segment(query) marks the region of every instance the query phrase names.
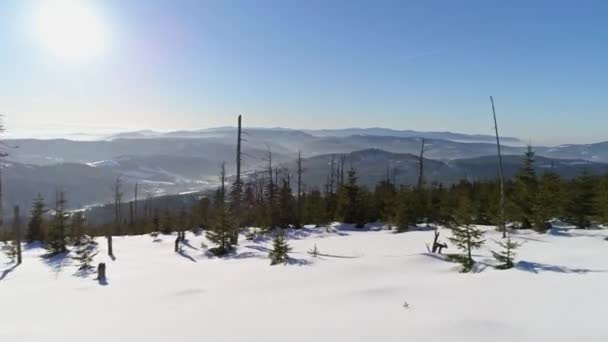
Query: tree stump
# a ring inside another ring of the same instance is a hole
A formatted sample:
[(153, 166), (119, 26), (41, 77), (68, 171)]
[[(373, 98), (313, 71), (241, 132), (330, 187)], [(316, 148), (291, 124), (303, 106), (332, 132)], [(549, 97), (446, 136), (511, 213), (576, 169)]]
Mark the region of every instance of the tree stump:
[(104, 263), (100, 263), (98, 264), (97, 273), (98, 277), (97, 278), (99, 282), (105, 282), (106, 280), (106, 264)]

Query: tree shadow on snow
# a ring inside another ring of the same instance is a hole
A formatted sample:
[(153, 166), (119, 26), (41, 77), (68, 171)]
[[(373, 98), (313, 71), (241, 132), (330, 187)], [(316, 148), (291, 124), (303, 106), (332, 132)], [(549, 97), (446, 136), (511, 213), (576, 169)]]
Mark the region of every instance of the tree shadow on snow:
[(289, 257), (286, 264), (289, 265), (302, 266), (306, 266), (311, 264), (313, 263), (309, 260), (300, 258)]
[(333, 258), (348, 259), (356, 259), (361, 257), (359, 256), (354, 256), (342, 255), (330, 254), (322, 253), (318, 253), (318, 256), (323, 257)]
[(601, 272), (606, 272), (606, 270), (597, 270), (578, 268), (571, 268), (564, 266), (545, 264), (534, 262), (524, 261), (520, 261), (516, 263), (515, 268), (519, 270), (533, 273), (537, 274), (541, 272), (547, 272), (568, 273), (581, 274)]
[(267, 247), (255, 245), (246, 245), (245, 248), (252, 249), (261, 252), (269, 253), (272, 250), (268, 248)]
[(72, 260), (69, 256), (69, 250), (68, 252), (52, 254), (45, 254), (41, 256), (44, 263), (51, 268), (53, 272), (57, 273), (61, 272), (64, 267), (71, 265), (71, 260)]
[(196, 263), (197, 261), (197, 260), (184, 251), (183, 250), (178, 252), (178, 254), (184, 258)]
[(182, 240), (182, 244), (187, 247), (194, 250), (199, 250), (199, 249), (191, 245), (189, 241), (187, 240), (183, 241)]
[(4, 280), (8, 275), (9, 274), (16, 269), (19, 265), (20, 264), (14, 264), (14, 265), (6, 269), (0, 273), (0, 281)]

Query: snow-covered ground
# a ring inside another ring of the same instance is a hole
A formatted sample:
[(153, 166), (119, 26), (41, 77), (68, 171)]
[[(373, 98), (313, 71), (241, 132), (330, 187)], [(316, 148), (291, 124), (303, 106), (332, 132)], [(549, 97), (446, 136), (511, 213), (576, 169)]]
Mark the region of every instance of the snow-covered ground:
[[(427, 254), (425, 244), (432, 240), (432, 231), (419, 231), (397, 234), (384, 230), (357, 231), (344, 226), (336, 232), (308, 229), (289, 233), (293, 259), (291, 265), (269, 266), (267, 251), (271, 241), (242, 241), (237, 253), (228, 259), (209, 258), (200, 247), (202, 237), (189, 234), (189, 245), (182, 255), (173, 252), (173, 237), (167, 235), (156, 242), (149, 236), (115, 238), (115, 262), (105, 257), (105, 244), (100, 239), (100, 253), (95, 260), (107, 262), (108, 284), (103, 286), (96, 282), (93, 275), (86, 277), (75, 276), (75, 265), (70, 258), (48, 260), (40, 258), (43, 250), (36, 248), (25, 249), (24, 264), (11, 270), (5, 259), (0, 259), (0, 342), (141, 341), (443, 341), (608, 341), (608, 230), (559, 230), (543, 235), (525, 231), (516, 233), (516, 239), (525, 243), (518, 252), (519, 265), (505, 272), (482, 266), (474, 274), (461, 274), (457, 265)], [(490, 252), (500, 234), (490, 230), (486, 235), (487, 245), (476, 253), (476, 259), (483, 263), (493, 263)], [(314, 259), (307, 253), (315, 244), (324, 256)], [(449, 232), (441, 230), (444, 241)]]

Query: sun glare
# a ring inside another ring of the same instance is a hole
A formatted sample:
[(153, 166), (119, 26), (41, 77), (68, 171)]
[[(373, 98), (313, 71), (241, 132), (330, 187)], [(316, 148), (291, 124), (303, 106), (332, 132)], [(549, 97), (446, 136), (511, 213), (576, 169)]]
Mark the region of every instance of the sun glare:
[(80, 61), (89, 60), (99, 55), (105, 50), (107, 42), (107, 32), (103, 22), (92, 6), (90, 1), (80, 0), (49, 0), (40, 2), (35, 9), (33, 25), (35, 38), (46, 47), (56, 57), (69, 61)]

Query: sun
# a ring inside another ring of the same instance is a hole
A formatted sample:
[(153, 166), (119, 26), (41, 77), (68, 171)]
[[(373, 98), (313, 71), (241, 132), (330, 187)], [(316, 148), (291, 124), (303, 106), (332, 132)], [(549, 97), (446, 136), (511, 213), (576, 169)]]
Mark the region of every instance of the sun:
[(107, 30), (99, 15), (92, 6), (91, 1), (85, 0), (47, 0), (40, 1), (34, 10), (33, 23), (33, 32), (36, 39), (48, 49), (54, 56), (67, 61), (83, 61), (90, 60), (100, 55), (107, 48)]

